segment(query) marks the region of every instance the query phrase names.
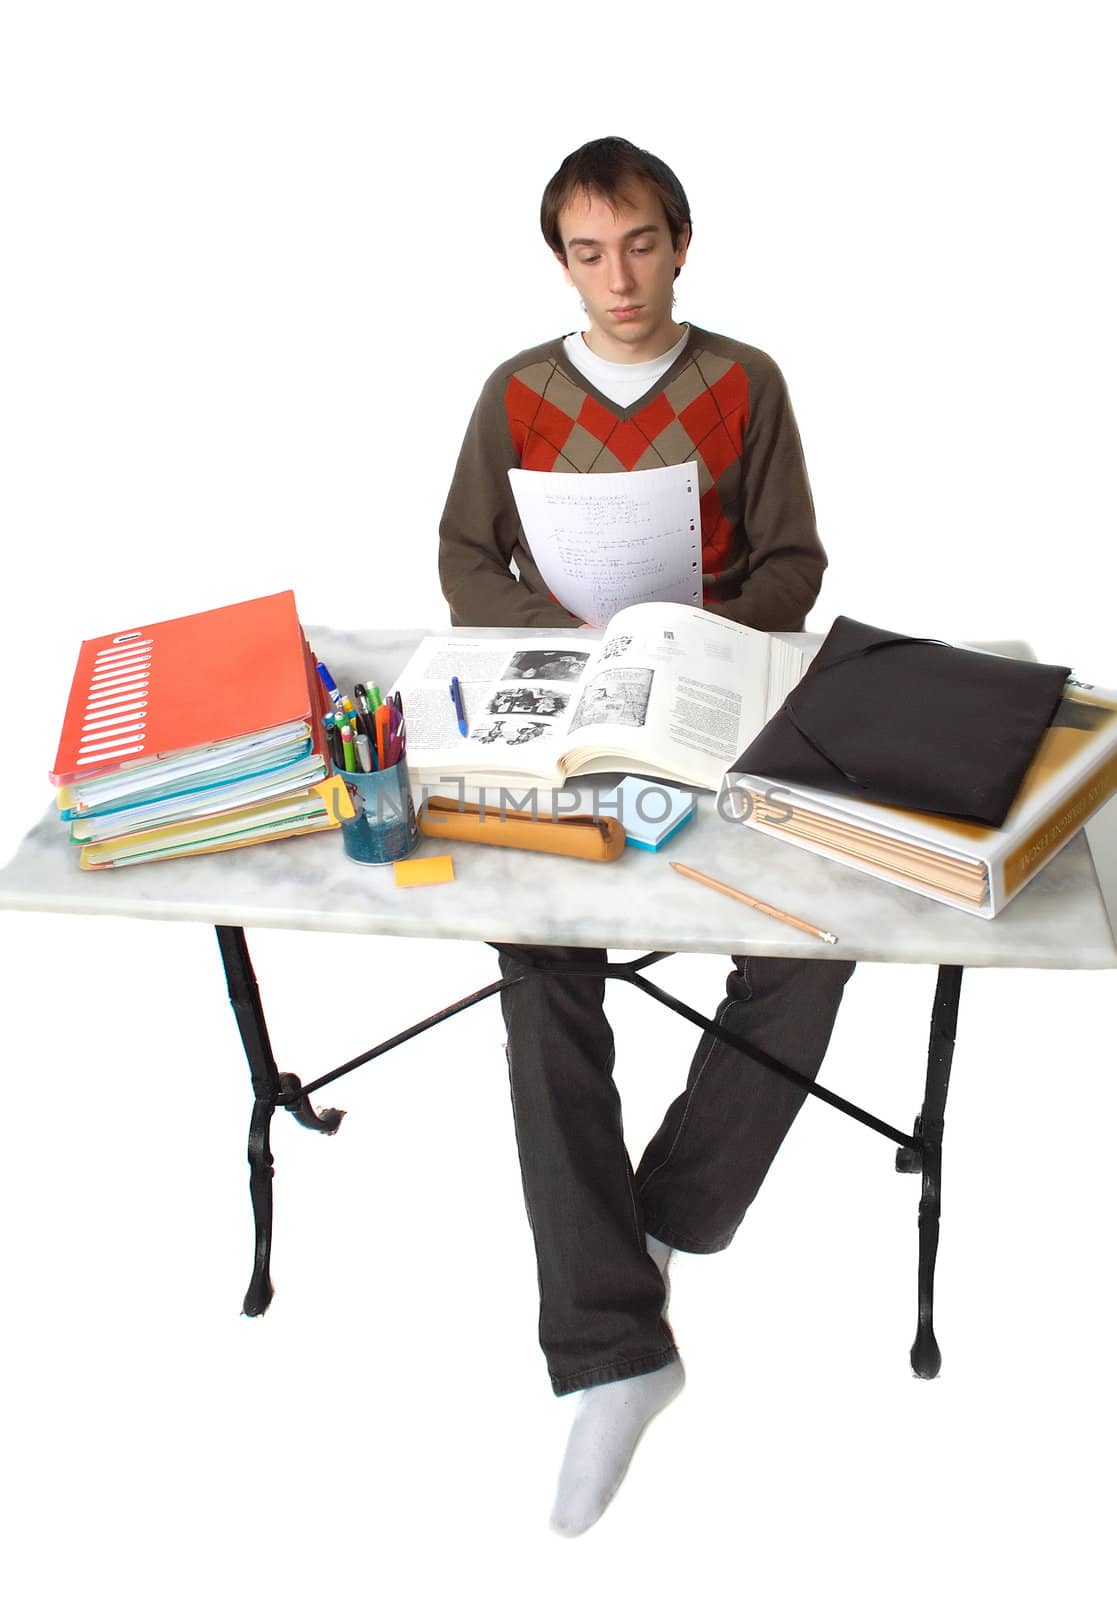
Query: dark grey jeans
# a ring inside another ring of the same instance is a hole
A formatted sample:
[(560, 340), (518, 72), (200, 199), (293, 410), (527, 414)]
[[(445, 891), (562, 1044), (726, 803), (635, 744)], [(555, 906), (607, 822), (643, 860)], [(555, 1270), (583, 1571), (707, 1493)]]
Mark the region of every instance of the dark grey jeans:
[[(539, 1336), (556, 1395), (655, 1370), (675, 1358), (674, 1340), (664, 1316), (664, 1281), (645, 1248), (645, 1232), (681, 1250), (704, 1253), (719, 1251), (730, 1242), (806, 1096), (805, 1092), (706, 1033), (698, 1044), (684, 1092), (672, 1103), (633, 1174), (623, 1137), (620, 1101), (613, 1079), (614, 1045), (603, 1005), (605, 977), (562, 972), (565, 963), (605, 965), (606, 951), (573, 948), (497, 946), (505, 976), (542, 964), (559, 968), (502, 992), (512, 1099), (526, 1205), (535, 1240), (541, 1301)], [(852, 962), (736, 957), (716, 1020), (728, 1030), (813, 1080), (821, 1064)]]

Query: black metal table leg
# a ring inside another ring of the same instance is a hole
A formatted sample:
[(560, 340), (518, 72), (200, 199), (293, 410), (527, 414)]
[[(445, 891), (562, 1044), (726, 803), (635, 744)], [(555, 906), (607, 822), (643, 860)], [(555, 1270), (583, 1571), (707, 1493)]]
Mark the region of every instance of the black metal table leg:
[(897, 1171), (922, 1171), (922, 1190), (918, 1215), (919, 1248), (917, 1333), (911, 1351), (911, 1364), (918, 1377), (935, 1378), (941, 1367), (941, 1353), (933, 1329), (934, 1276), (939, 1234), (942, 1151), (945, 1110), (955, 1039), (962, 968), (942, 966), (939, 972), (932, 1012), (924, 1102), (914, 1129), (919, 1151), (899, 1149), (896, 1159)]
[(273, 1159), (269, 1139), (271, 1119), (281, 1096), (287, 1101), (287, 1107), (301, 1124), (331, 1135), (337, 1130), (344, 1112), (334, 1109), (315, 1112), (305, 1094), (291, 1102), (290, 1097), (303, 1087), (295, 1074), (279, 1073), (273, 1056), (263, 1010), (243, 928), (218, 926), (216, 930), (231, 1002), (248, 1062), (255, 1099), (251, 1118), (248, 1146), (251, 1196), (255, 1228), (255, 1254), (253, 1271), (242, 1309), (251, 1317), (264, 1314), (274, 1294), (269, 1272), (272, 1230)]
[[(708, 1030), (746, 1056), (898, 1144), (896, 1169), (924, 1175), (919, 1213), (918, 1325), (911, 1353), (912, 1368), (920, 1377), (935, 1378), (941, 1366), (941, 1354), (933, 1331), (933, 1293), (940, 1218), (941, 1161), (945, 1108), (955, 1037), (962, 967), (940, 966), (932, 1016), (923, 1107), (911, 1137), (733, 1036), (715, 1021), (699, 1014), (643, 977), (644, 967), (667, 958), (661, 951), (624, 963), (607, 962), (605, 976), (626, 980), (679, 1015)], [(436, 1013), (304, 1086), (297, 1075), (277, 1071), (243, 928), (216, 928), (231, 1001), (248, 1061), (255, 1097), (249, 1136), (250, 1187), (256, 1230), (256, 1250), (252, 1278), (243, 1304), (246, 1315), (263, 1314), (273, 1295), (269, 1272), (272, 1229), (273, 1161), (269, 1138), (271, 1118), (278, 1105), (287, 1108), (301, 1124), (329, 1134), (335, 1132), (344, 1113), (335, 1109), (315, 1111), (308, 1096), (334, 1080), (511, 985), (546, 972), (546, 968), (497, 981)], [(577, 969), (565, 961), (561, 970), (568, 975)]]

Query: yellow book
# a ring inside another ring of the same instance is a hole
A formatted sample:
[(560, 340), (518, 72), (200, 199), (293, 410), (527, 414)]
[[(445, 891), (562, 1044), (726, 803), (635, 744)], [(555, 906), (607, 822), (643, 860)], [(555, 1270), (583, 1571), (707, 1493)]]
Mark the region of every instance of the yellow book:
[(105, 842), (84, 845), (80, 854), (80, 866), (89, 871), (227, 850), (271, 839), (279, 839), (335, 828), (355, 813), (342, 779), (333, 776), (283, 799), (237, 808), (211, 817), (140, 831)]

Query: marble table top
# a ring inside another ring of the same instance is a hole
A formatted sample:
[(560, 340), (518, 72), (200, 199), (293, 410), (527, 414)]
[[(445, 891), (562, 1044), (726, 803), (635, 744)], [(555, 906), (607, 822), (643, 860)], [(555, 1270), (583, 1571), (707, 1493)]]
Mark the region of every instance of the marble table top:
[[(698, 815), (659, 854), (629, 848), (618, 862), (604, 865), (527, 852), (423, 839), (420, 854), (453, 854), (454, 882), (412, 889), (397, 888), (391, 869), (350, 863), (335, 832), (187, 859), (92, 873), (79, 870), (76, 850), (51, 806), (0, 873), (0, 908), (317, 931), (601, 947), (980, 966), (1100, 968), (1117, 966), (1117, 947), (1086, 836), (1080, 834), (992, 922), (980, 919), (835, 864), (719, 817), (713, 794), (700, 796)], [(394, 681), (422, 633), (348, 633), (308, 627), (312, 646), (340, 680)], [(697, 867), (838, 935), (833, 947), (672, 872), (670, 858)], [(1104, 818), (1106, 838), (1117, 829), (1117, 812), (1112, 802)]]

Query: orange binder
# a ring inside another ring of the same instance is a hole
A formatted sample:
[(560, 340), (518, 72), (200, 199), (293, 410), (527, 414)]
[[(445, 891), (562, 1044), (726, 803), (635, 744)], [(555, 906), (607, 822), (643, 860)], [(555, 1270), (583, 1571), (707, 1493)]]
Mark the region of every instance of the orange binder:
[(309, 723), (316, 749), (322, 750), (317, 677), (297, 616), (293, 591), (288, 591), (86, 641), (81, 646), (50, 781), (57, 785), (159, 760), (160, 756), (244, 737), (301, 720)]

